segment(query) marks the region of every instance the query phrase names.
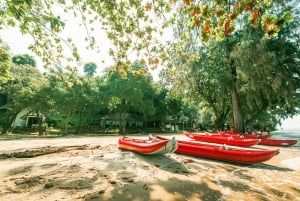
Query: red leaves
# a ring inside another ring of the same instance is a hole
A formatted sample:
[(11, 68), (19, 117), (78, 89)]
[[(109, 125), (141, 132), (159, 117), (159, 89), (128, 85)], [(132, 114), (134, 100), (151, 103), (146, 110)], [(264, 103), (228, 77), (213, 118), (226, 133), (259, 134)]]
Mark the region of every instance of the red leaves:
[(211, 30), (209, 29), (211, 29), (210, 25), (207, 25), (203, 27), (203, 31), (207, 34), (210, 34)]
[(252, 19), (254, 20), (258, 18), (259, 16), (259, 11), (257, 10), (253, 12), (252, 15)]
[(247, 3), (244, 10), (247, 12), (252, 10), (253, 6), (253, 4), (252, 3), (248, 3), (248, 5)]
[(236, 18), (236, 14), (232, 13), (230, 16), (230, 19), (233, 20)]
[(199, 27), (201, 23), (199, 19), (196, 19), (194, 22), (194, 27)]
[(229, 36), (231, 32), (230, 25), (230, 20), (228, 20), (227, 22), (226, 20), (225, 26), (225, 30), (224, 34), (227, 36)]
[(194, 0), (183, 0), (183, 2), (185, 5), (189, 5), (194, 2), (196, 1)]

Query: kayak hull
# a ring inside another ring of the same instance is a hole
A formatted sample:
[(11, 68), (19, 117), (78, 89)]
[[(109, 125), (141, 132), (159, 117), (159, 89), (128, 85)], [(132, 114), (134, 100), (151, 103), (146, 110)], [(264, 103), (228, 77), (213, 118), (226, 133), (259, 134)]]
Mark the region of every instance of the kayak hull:
[(220, 132), (220, 135), (225, 136), (231, 136), (234, 138), (255, 138), (260, 139), (259, 143), (258, 143), (259, 145), (274, 146), (286, 147), (295, 145), (297, 142), (297, 140), (291, 139), (274, 139), (270, 138), (270, 134), (249, 134), (241, 135), (233, 133)]
[(119, 148), (124, 150), (131, 151), (142, 154), (149, 155), (160, 154), (164, 154), (171, 153), (176, 151), (178, 147), (178, 143), (174, 138), (169, 140), (159, 140), (161, 141), (153, 140), (149, 140), (137, 139), (125, 137), (120, 137), (118, 141), (118, 144)]
[[(185, 141), (181, 140), (177, 140), (178, 142), (178, 148), (175, 153), (177, 153), (196, 156), (206, 158), (218, 160), (235, 163), (246, 164), (251, 164), (264, 162), (269, 160), (280, 153), (278, 149), (274, 150), (260, 149), (249, 148), (237, 147), (222, 145), (213, 144), (197, 142)], [(161, 137), (156, 137), (159, 139), (166, 139)]]
[(266, 133), (254, 133), (244, 134), (240, 134), (236, 133), (228, 132), (221, 131), (221, 132), (216, 133), (222, 136), (231, 136), (240, 138), (253, 139), (265, 139), (271, 137), (271, 135)]
[(261, 139), (261, 142), (260, 140), (259, 145), (274, 146), (279, 146), (286, 147), (295, 145), (297, 142), (297, 140), (287, 139), (273, 139), (267, 138), (269, 139)]
[(191, 133), (186, 131), (182, 132), (188, 137), (195, 140), (200, 141), (215, 143), (221, 144), (225, 144), (229, 145), (236, 146), (248, 147), (256, 145), (260, 142), (261, 139), (250, 139), (238, 138), (230, 136), (229, 137), (225, 136), (221, 136), (217, 134), (213, 134), (205, 133), (201, 134), (197, 133)]

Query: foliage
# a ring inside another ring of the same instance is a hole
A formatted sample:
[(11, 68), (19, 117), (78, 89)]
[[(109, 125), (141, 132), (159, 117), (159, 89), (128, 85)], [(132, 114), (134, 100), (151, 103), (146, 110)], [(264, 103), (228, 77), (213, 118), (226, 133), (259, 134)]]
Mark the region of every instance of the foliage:
[[(136, 72), (143, 68), (139, 63), (135, 63), (132, 67), (132, 71), (128, 71), (126, 74), (126, 78), (117, 72), (112, 72), (108, 77), (106, 88), (107, 88), (106, 93), (110, 98), (108, 107), (109, 106), (110, 110), (120, 114), (121, 118), (121, 121), (124, 121), (125, 114), (129, 112), (134, 112), (142, 115), (146, 118), (154, 114), (155, 110), (153, 104), (153, 100), (152, 98), (153, 92), (151, 84), (151, 81), (148, 76), (139, 76)], [(120, 124), (120, 129), (121, 133), (124, 133), (124, 125)]]
[(25, 55), (14, 55), (12, 58), (12, 62), (19, 65), (25, 65), (27, 64), (33, 67), (36, 67), (36, 63), (35, 59), (31, 56), (27, 54), (23, 54)]
[[(86, 40), (89, 48), (95, 48), (97, 38), (93, 35), (99, 31), (104, 31), (113, 45), (109, 50), (109, 54), (115, 62), (117, 71), (126, 71), (131, 65), (130, 55), (136, 57), (142, 65), (147, 65), (150, 69), (155, 69), (160, 65), (172, 66), (177, 64), (169, 59), (177, 55), (180, 59), (193, 60), (195, 55), (188, 51), (188, 46), (193, 47), (200, 46), (199, 42), (191, 43), (190, 38), (194, 38), (198, 41), (206, 42), (210, 39), (221, 40), (230, 35), (237, 29), (236, 23), (244, 15), (248, 16), (247, 22), (255, 27), (260, 27), (268, 37), (276, 36), (284, 24), (291, 19), (292, 15), (288, 12), (282, 14), (272, 13), (268, 11), (274, 1), (270, 0), (238, 0), (226, 1), (210, 0), (206, 1), (190, 0), (172, 0), (168, 1), (162, 0), (151, 1), (139, 0), (111, 1), (112, 0), (96, 1), (46, 0), (29, 1), (10, 0), (12, 1), (2, 1), (0, 11), (1, 20), (0, 28), (5, 26), (18, 27), (21, 32), (32, 36), (33, 44), (29, 47), (37, 56), (41, 57), (45, 65), (48, 66), (53, 63), (59, 64), (64, 62), (66, 56), (67, 68), (72, 68), (72, 62), (80, 61), (79, 51), (71, 36), (64, 37), (63, 32), (67, 21), (64, 15), (69, 14), (74, 14), (76, 20), (80, 19), (87, 34)], [(176, 40), (167, 42), (161, 39), (174, 27), (182, 25), (186, 22), (184, 28), (175, 34)], [(67, 56), (66, 49), (71, 51), (71, 56)]]
[(84, 72), (86, 76), (92, 76), (96, 73), (97, 65), (93, 62), (89, 62), (90, 63), (86, 63), (84, 66)]
[[(11, 68), (11, 64), (10, 60), (11, 60), (9, 52), (5, 48), (1, 48), (0, 46), (0, 84), (4, 83), (11, 79), (10, 68)], [(0, 89), (1, 89), (1, 85), (0, 85)]]
[(198, 49), (198, 54), (199, 60), (194, 62), (183, 64), (177, 69), (178, 76), (174, 82), (174, 87), (183, 91), (204, 108), (203, 116), (209, 111), (216, 129), (221, 129), (226, 121), (233, 125), (234, 114), (234, 110), (232, 106), (232, 86), (235, 86), (238, 100), (241, 104), (239, 109), (242, 116), (245, 127), (253, 125), (263, 125), (274, 126), (279, 123), (281, 119), (298, 113), (299, 103), (299, 55), (299, 36), (298, 29), (300, 20), (296, 20), (291, 23), (286, 25), (277, 36), (267, 40), (264, 36), (263, 32), (252, 27), (245, 27), (243, 30), (237, 31), (225, 40), (215, 43), (211, 43), (204, 47)]
[(36, 68), (32, 68), (32, 66), (26, 65), (19, 65), (13, 64), (10, 70), (12, 75), (13, 75), (13, 79), (5, 83), (0, 90), (1, 96), (5, 98), (6, 102), (3, 104), (2, 109), (3, 115), (5, 115), (5, 119), (4, 128), (2, 133), (5, 133), (11, 130), (12, 123), (16, 117), (17, 114), (23, 109), (29, 108), (33, 104), (30, 100), (33, 95), (37, 92), (40, 86), (42, 78)]

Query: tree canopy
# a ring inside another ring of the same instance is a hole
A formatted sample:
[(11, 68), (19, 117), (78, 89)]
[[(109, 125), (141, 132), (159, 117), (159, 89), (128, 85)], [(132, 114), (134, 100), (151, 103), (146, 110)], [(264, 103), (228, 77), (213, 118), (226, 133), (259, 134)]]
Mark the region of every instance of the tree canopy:
[[(299, 95), (297, 81), (299, 77), (297, 67), (298, 61), (297, 37), (282, 39), (280, 31), (285, 29), (293, 18), (291, 10), (293, 2), (282, 0), (208, 0), (204, 1), (196, 0), (137, 0), (113, 1), (109, 0), (97, 1), (65, 0), (43, 0), (31, 1), (8, 0), (1, 1), (0, 14), (1, 18), (0, 29), (7, 27), (18, 27), (21, 32), (32, 36), (33, 42), (29, 47), (43, 62), (45, 68), (51, 67), (57, 71), (56, 76), (63, 81), (57, 84), (67, 87), (69, 102), (77, 102), (78, 106), (83, 104), (74, 97), (82, 95), (82, 86), (84, 82), (77, 73), (77, 67), (81, 65), (80, 48), (73, 39), (72, 34), (64, 32), (66, 25), (73, 22), (67, 20), (66, 15), (73, 15), (75, 20), (80, 20), (86, 35), (87, 49), (102, 50), (97, 45), (97, 41), (103, 39), (97, 37), (97, 31), (104, 31), (111, 44), (109, 54), (115, 63), (110, 70), (112, 84), (121, 83), (120, 87), (124, 88), (124, 94), (128, 95), (126, 87), (129, 82), (118, 79), (127, 77), (139, 79), (141, 75), (147, 75), (148, 70), (154, 70), (161, 66), (168, 68), (165, 72), (169, 72), (165, 77), (168, 84), (172, 83), (177, 75), (187, 75), (192, 72), (191, 82), (184, 84), (203, 93), (198, 98), (202, 100), (211, 98), (205, 103), (218, 110), (213, 111), (219, 113), (218, 119), (224, 119), (227, 115), (232, 115), (234, 124), (238, 131), (244, 131), (244, 125), (250, 110), (261, 109), (265, 112), (278, 111), (278, 107), (284, 106), (287, 110), (281, 114), (295, 114), (295, 109), (299, 103), (296, 99)], [(0, 77), (0, 82), (6, 82), (9, 78), (9, 52), (1, 50), (0, 55), (3, 59), (0, 70), (5, 73)], [(85, 65), (85, 73), (92, 76), (97, 67), (91, 63)], [(121, 94), (115, 94), (116, 102), (129, 102)], [(133, 61), (137, 61), (143, 68), (132, 69)], [(76, 106), (65, 115), (71, 115), (72, 111), (83, 109)], [(288, 99), (284, 97), (282, 89), (286, 89), (286, 97), (297, 97)], [(214, 97), (207, 95), (213, 89), (216, 93)], [(144, 91), (136, 90), (136, 96), (142, 95)], [(248, 97), (248, 92), (262, 96)], [(231, 102), (231, 114), (228, 110), (227, 102)], [(256, 77), (260, 78), (261, 83), (255, 83)], [(291, 36), (291, 30), (286, 32), (287, 36)], [(186, 119), (184, 114), (179, 114), (182, 119)], [(283, 44), (290, 48), (279, 48)], [(249, 100), (253, 101), (257, 105), (251, 105)], [(121, 77), (116, 77), (115, 72), (119, 73)], [(69, 70), (71, 74), (65, 73), (65, 69)], [(268, 86), (269, 92), (262, 88)], [(296, 24), (295, 32), (300, 28)], [(123, 108), (129, 104), (120, 104)], [(230, 98), (220, 96), (227, 94)], [(257, 66), (263, 66), (261, 71)]]
[[(10, 71), (11, 65), (11, 59), (9, 51), (7, 49), (3, 48), (0, 47), (0, 84), (7, 82), (11, 77)], [(0, 87), (1, 89), (1, 84)]]
[[(158, 65), (173, 66), (174, 62), (170, 58), (175, 53), (179, 58), (194, 59), (195, 55), (185, 50), (189, 44), (193, 48), (201, 43), (189, 43), (190, 38), (194, 38), (199, 41), (206, 42), (210, 39), (217, 40), (222, 40), (233, 33), (239, 27), (238, 22), (244, 15), (248, 16), (246, 23), (263, 30), (267, 37), (276, 36), (284, 24), (292, 18), (291, 12), (280, 13), (270, 12), (270, 8), (275, 0), (232, 0), (228, 1), (210, 0), (205, 1), (193, 0), (147, 0), (136, 0), (116, 1), (106, 0), (102, 1), (40, 0), (34, 1), (2, 0), (0, 10), (1, 21), (0, 25), (1, 29), (8, 26), (13, 27), (18, 27), (21, 32), (32, 36), (33, 42), (29, 47), (37, 56), (41, 57), (45, 66), (63, 63), (65, 57), (70, 63), (65, 64), (66, 68), (72, 68), (72, 61), (80, 61), (80, 56), (77, 45), (73, 40), (71, 35), (65, 36), (63, 32), (67, 23), (73, 23), (65, 19), (66, 13), (72, 14), (82, 22), (86, 35), (85, 39), (88, 44), (88, 48), (95, 48), (98, 38), (92, 33), (97, 30), (104, 30), (112, 45), (109, 51), (110, 56), (115, 62), (117, 71), (126, 71), (132, 62), (132, 55), (143, 65), (147, 64), (149, 68), (156, 69)], [(171, 32), (174, 27), (184, 24), (186, 25), (179, 31), (174, 33), (175, 37), (162, 40), (166, 33)], [(71, 50), (71, 56), (67, 56), (66, 50)]]
[(12, 58), (12, 62), (17, 64), (20, 65), (25, 65), (27, 64), (33, 67), (36, 67), (36, 63), (35, 59), (31, 56), (27, 54), (23, 54), (25, 55), (14, 55)]

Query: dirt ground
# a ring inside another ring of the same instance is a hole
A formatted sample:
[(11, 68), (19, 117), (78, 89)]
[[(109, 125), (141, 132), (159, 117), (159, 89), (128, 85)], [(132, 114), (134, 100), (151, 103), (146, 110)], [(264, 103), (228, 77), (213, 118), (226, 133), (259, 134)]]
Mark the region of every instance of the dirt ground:
[[(118, 149), (118, 136), (110, 136), (106, 137), (89, 137), (5, 140), (0, 140), (0, 201), (28, 200), (63, 201), (69, 200), (100, 201), (215, 201), (272, 201), (283, 200), (300, 201), (300, 148), (280, 148), (280, 154), (266, 162), (252, 165), (240, 165), (173, 153), (165, 155), (146, 156)], [(278, 149), (273, 147), (263, 147), (270, 149)], [(179, 140), (183, 136), (175, 136)]]

